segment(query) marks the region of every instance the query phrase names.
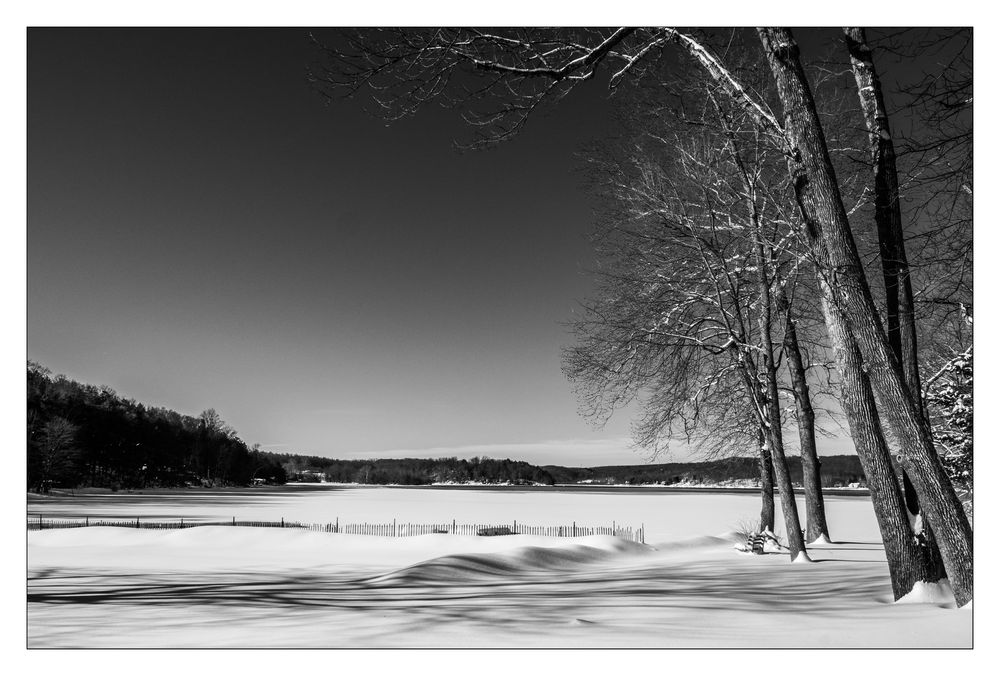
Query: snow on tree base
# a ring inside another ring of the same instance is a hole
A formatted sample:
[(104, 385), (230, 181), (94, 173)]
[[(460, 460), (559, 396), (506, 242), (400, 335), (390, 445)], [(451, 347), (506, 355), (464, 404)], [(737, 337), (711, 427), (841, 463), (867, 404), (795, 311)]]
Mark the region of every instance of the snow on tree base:
[(797, 564), (814, 563), (808, 555), (806, 551), (804, 550), (799, 552), (799, 553), (796, 557), (792, 562), (793, 564)]
[(822, 534), (808, 544), (810, 545), (831, 544), (833, 543), (829, 539), (825, 534)]
[[(936, 583), (922, 582), (917, 582), (911, 591), (896, 602), (898, 604), (922, 604), (926, 603), (940, 605), (946, 605), (953, 608), (957, 605), (948, 579), (942, 579)], [(971, 606), (971, 601), (970, 603), (962, 607)]]
[(788, 548), (781, 544), (774, 533), (766, 529), (763, 533), (765, 537), (764, 550), (765, 553), (788, 553)]

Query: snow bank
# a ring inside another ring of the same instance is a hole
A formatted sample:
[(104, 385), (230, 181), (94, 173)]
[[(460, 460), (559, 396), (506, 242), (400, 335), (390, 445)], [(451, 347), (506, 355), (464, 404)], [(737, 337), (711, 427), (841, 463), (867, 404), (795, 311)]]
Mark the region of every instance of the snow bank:
[[(560, 542), (537, 543), (533, 546), (520, 547), (483, 554), (467, 554), (443, 556), (371, 579), (369, 583), (379, 585), (441, 584), (450, 585), (467, 583), (484, 578), (501, 578), (506, 581), (537, 573), (553, 573), (566, 574), (590, 565), (608, 562), (612, 559), (629, 555), (637, 556), (650, 553), (653, 548), (607, 536), (593, 536)], [(586, 544), (575, 544), (572, 540), (578, 540)]]
[(440, 534), (393, 538), (287, 529), (206, 526), (179, 530), (151, 530), (114, 527), (98, 527), (33, 531), (28, 533), (31, 566), (51, 566), (68, 565), (101, 569), (112, 564), (138, 570), (222, 570), (299, 568), (313, 566), (336, 566), (361, 571), (373, 568), (402, 567), (430, 559), (456, 554), (489, 554), (521, 549), (535, 550), (584, 548), (600, 553), (632, 553), (653, 550), (649, 547), (608, 536), (565, 538), (522, 535), (487, 537)]

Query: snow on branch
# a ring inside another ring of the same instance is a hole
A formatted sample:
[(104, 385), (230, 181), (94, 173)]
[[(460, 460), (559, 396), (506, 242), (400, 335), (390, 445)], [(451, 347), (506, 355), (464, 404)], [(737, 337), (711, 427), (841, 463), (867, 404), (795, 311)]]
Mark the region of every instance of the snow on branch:
[(663, 29), (670, 38), (706, 69), (711, 77), (739, 104), (751, 113), (762, 126), (774, 132), (783, 133), (783, 129), (774, 116), (761, 105), (755, 101), (744, 88), (711, 52), (697, 40), (672, 28)]
[(714, 54), (696, 38), (673, 28), (620, 27), (600, 29), (572, 28), (541, 28), (485, 30), (472, 28), (403, 28), (342, 30), (331, 34), (328, 45), (313, 36), (313, 42), (325, 57), (325, 62), (309, 70), (309, 78), (321, 94), (329, 98), (353, 96), (363, 89), (372, 90), (379, 115), (391, 121), (413, 113), (429, 101), (465, 109), (464, 118), (481, 130), (478, 145), (495, 142), (515, 134), (539, 105), (563, 98), (576, 83), (593, 78), (602, 65), (613, 67), (608, 84), (613, 89), (640, 64), (650, 62), (665, 44), (676, 44), (708, 72), (708, 76), (768, 131), (782, 132), (780, 124), (763, 103), (756, 101)]

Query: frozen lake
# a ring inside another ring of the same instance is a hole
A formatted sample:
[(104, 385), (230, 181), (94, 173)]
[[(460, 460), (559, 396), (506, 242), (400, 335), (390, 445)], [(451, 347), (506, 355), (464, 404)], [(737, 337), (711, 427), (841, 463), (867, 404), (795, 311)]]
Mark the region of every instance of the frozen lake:
[[(46, 497), (28, 496), (28, 517), (81, 519), (122, 518), (153, 520), (219, 521), (223, 520), (296, 521), (304, 523), (406, 523), (457, 523), (560, 525), (575, 522), (582, 526), (645, 526), (647, 543), (726, 533), (735, 530), (741, 521), (755, 521), (760, 509), (759, 492), (727, 489), (683, 489), (660, 487), (597, 487), (591, 486), (541, 487), (483, 487), (453, 486), (395, 487), (306, 484), (277, 487), (208, 490), (202, 489), (151, 490), (129, 493), (80, 493)], [(879, 540), (879, 535), (868, 495), (829, 495), (826, 502), (832, 537), (853, 540)], [(781, 530), (780, 502), (777, 498), (776, 529)], [(805, 519), (804, 502), (799, 496), (800, 519)]]

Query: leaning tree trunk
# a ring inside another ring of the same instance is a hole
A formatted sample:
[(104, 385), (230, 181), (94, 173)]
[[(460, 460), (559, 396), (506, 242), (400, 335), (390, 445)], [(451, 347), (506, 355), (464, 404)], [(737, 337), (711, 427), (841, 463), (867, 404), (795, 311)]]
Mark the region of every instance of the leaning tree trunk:
[(761, 28), (759, 32), (784, 110), (784, 137), (790, 178), (804, 223), (804, 229), (815, 257), (824, 267), (823, 274), (828, 274), (837, 310), (842, 312), (849, 335), (854, 338), (863, 358), (862, 366), (868, 374), (886, 420), (901, 448), (901, 463), (912, 479), (928, 522), (936, 535), (946, 571), (959, 607), (969, 602), (973, 594), (973, 551), (972, 532), (967, 517), (938, 457), (929, 428), (909, 392), (900, 363), (891, 350), (872, 299), (846, 214), (810, 89), (799, 59), (799, 50), (789, 30), (782, 28)]
[(774, 532), (775, 520), (774, 485), (774, 477), (770, 447), (766, 429), (759, 429), (759, 446), (760, 450), (759, 461), (761, 492), (761, 507), (759, 532)]
[[(844, 29), (846, 43), (850, 56), (869, 139), (869, 147), (874, 180), (875, 218), (886, 298), (886, 324), (889, 346), (902, 366), (904, 378), (911, 396), (922, 414), (926, 418), (919, 373), (913, 294), (903, 231), (895, 151), (880, 81), (874, 66), (872, 51), (867, 43), (864, 28), (850, 27)], [(934, 582), (944, 576), (932, 528), (924, 525), (929, 561), (934, 564), (928, 568), (926, 581)], [(915, 518), (920, 512), (919, 498), (905, 469), (899, 468), (908, 510)]]
[(817, 453), (815, 430), (815, 415), (811, 402), (805, 367), (801, 353), (791, 307), (784, 289), (780, 288), (777, 294), (778, 310), (784, 314), (785, 322), (784, 346), (789, 374), (796, 406), (806, 510), (806, 541), (811, 543), (830, 539), (822, 490), (820, 463)]
[(841, 401), (858, 456), (867, 479), (873, 506), (884, 544), (894, 597), (897, 600), (911, 591), (916, 583), (924, 578), (924, 553), (914, 536), (880, 423), (876, 402), (862, 364), (862, 358), (854, 342), (847, 334), (839, 311), (833, 306), (832, 293), (828, 286), (821, 282), (823, 309), (835, 358), (841, 377)]
[(918, 363), (913, 294), (903, 232), (895, 151), (879, 79), (875, 70), (871, 50), (866, 41), (864, 30), (860, 28), (845, 28), (844, 32), (868, 132), (874, 182), (875, 216), (886, 295), (887, 339), (892, 350), (900, 361), (910, 394), (923, 410)]

